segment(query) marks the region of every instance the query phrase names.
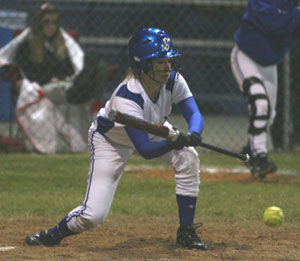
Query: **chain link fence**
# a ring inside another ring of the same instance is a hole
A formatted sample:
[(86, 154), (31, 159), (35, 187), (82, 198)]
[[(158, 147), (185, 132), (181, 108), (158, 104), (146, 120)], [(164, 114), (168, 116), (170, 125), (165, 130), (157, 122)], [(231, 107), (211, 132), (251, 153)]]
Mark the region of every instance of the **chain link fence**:
[[(128, 67), (127, 54), (127, 45), (129, 37), (135, 32), (146, 27), (160, 27), (170, 34), (173, 39), (175, 49), (182, 54), (180, 61), (180, 70), (186, 79), (195, 97), (206, 123), (203, 135), (205, 142), (239, 152), (247, 139), (248, 119), (247, 105), (242, 94), (239, 90), (232, 74), (230, 64), (230, 53), (233, 46), (233, 34), (238, 27), (243, 13), (247, 4), (246, 0), (94, 0), (62, 0), (60, 1), (49, 1), (59, 6), (61, 18), (61, 26), (79, 45), (85, 53), (93, 49), (102, 63), (97, 68), (103, 72), (101, 76), (103, 80), (90, 77), (90, 84), (96, 84), (99, 80), (105, 89), (100, 98), (96, 94), (83, 104), (75, 105), (64, 101), (59, 104), (51, 102), (45, 107), (30, 111), (28, 115), (22, 111), (19, 116), (26, 119), (15, 118), (17, 99), (13, 90), (13, 84), (1, 81), (0, 86), (1, 103), (0, 108), (0, 136), (5, 137), (25, 137), (26, 148), (36, 149), (37, 143), (44, 143), (39, 150), (51, 153), (67, 150), (72, 151), (83, 151), (87, 149), (84, 145), (87, 138), (88, 127), (100, 106), (106, 101), (124, 75)], [(297, 69), (293, 69), (293, 63), (297, 63), (297, 52), (293, 50), (293, 57), (279, 67), (280, 86), (279, 112), (272, 135), (273, 139), (269, 139), (269, 150), (280, 148), (286, 150), (290, 149), (293, 129), (300, 123), (296, 115), (296, 104), (299, 100), (299, 90), (296, 94), (296, 82)], [(16, 37), (16, 32), (22, 33), (32, 18), (34, 11), (42, 5), (43, 1), (1, 0), (0, 20), (1, 32), (7, 36), (0, 44), (3, 45)], [(184, 128), (185, 124), (174, 107), (175, 115), (171, 117), (171, 121), (179, 127)], [(28, 120), (33, 114), (36, 118), (44, 117), (42, 124), (35, 127), (33, 123), (34, 119)], [(74, 94), (80, 98), (85, 95), (80, 90)]]

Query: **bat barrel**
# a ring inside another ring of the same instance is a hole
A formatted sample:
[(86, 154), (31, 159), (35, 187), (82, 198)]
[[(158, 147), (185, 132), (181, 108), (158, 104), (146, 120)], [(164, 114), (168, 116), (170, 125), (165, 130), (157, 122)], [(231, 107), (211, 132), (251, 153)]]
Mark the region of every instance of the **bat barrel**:
[(116, 122), (122, 124), (128, 127), (134, 128), (154, 135), (165, 138), (167, 138), (169, 134), (169, 128), (165, 126), (140, 118), (124, 113), (118, 112), (120, 111), (111, 110), (108, 116), (108, 120)]

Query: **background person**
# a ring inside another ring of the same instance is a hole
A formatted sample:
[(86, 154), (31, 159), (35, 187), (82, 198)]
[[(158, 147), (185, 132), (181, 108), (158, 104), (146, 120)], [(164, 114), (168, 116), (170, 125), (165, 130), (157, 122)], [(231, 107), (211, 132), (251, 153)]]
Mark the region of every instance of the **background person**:
[[(91, 86), (97, 91), (97, 95), (103, 94), (97, 86), (102, 86), (105, 79), (105, 66), (100, 65), (99, 60), (92, 64), (99, 56), (95, 56), (95, 51), (89, 52), (85, 55), (78, 43), (60, 27), (60, 16), (59, 9), (53, 3), (45, 3), (37, 9), (33, 16), (30, 26), (0, 50), (0, 65), (5, 76), (13, 74), (14, 88), (18, 90), (19, 95), (16, 107), (16, 119), (36, 151), (43, 153), (56, 153), (61, 139), (74, 152), (87, 151), (87, 144), (80, 133), (79, 120), (82, 127), (87, 119), (87, 112), (83, 107), (67, 105), (67, 102), (74, 104), (82, 104), (95, 96), (95, 90), (91, 90)], [(67, 121), (65, 114), (71, 116), (71, 121)], [(88, 130), (88, 125), (83, 129)]]
[(283, 61), (291, 46), (292, 35), (295, 28), (299, 27), (300, 21), (300, 11), (295, 5), (293, 1), (287, 0), (249, 0), (247, 10), (242, 19), (241, 26), (234, 35), (235, 45), (231, 54), (231, 65), (233, 74), (248, 103), (249, 115), (248, 144), (243, 148), (242, 153), (248, 153), (253, 157), (247, 165), (253, 175), (257, 175), (262, 179), (269, 173), (275, 172), (277, 169), (276, 165), (268, 160), (267, 156), (268, 152), (267, 147), (267, 133), (268, 127), (273, 123), (276, 113), (277, 87), (278, 83), (277, 74), (277, 65)]
[[(193, 147), (199, 142), (204, 125), (202, 116), (185, 80), (181, 74), (173, 70), (174, 59), (180, 55), (173, 49), (171, 37), (161, 29), (153, 28), (146, 28), (134, 34), (129, 42), (129, 56), (131, 68), (123, 82), (118, 86), (104, 107), (99, 112), (96, 120), (92, 123), (89, 134), (91, 157), (89, 178), (86, 196), (82, 205), (73, 210), (54, 227), (25, 237), (28, 245), (40, 245), (53, 246), (59, 244), (63, 238), (94, 228), (105, 221), (111, 207), (115, 192), (126, 165), (131, 155), (136, 152), (147, 159), (158, 158), (171, 165), (175, 172), (176, 192), (179, 214), (180, 225), (177, 232), (177, 245), (191, 249), (207, 250), (206, 246), (197, 235), (195, 230), (199, 225), (194, 223), (194, 218), (200, 182), (200, 163), (197, 152)], [(177, 104), (188, 124), (189, 134), (178, 132), (170, 139), (163, 139), (146, 133), (108, 120), (109, 113), (112, 109), (151, 121), (173, 127), (167, 121), (173, 103)]]

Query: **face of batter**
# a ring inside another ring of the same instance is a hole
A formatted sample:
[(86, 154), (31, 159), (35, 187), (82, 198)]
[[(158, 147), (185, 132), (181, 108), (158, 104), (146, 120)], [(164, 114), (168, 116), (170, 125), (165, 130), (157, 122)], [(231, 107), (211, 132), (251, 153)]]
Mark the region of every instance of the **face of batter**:
[(152, 61), (152, 67), (153, 69), (149, 71), (147, 75), (150, 77), (155, 81), (156, 81), (161, 84), (165, 84), (167, 81), (169, 77), (172, 66), (172, 58), (165, 58), (161, 59), (157, 59)]
[(141, 84), (142, 82), (143, 87), (152, 101), (156, 101), (159, 95), (160, 90), (161, 88), (168, 80), (172, 66), (172, 58), (164, 58), (162, 59), (156, 59), (152, 61), (152, 68), (146, 73), (148, 74), (141, 74), (140, 78)]

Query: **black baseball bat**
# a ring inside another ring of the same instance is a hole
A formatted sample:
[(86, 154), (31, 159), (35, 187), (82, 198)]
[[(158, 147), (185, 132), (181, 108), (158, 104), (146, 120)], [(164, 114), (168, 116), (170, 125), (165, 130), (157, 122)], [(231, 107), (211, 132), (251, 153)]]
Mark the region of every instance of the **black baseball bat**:
[[(168, 138), (170, 133), (170, 129), (168, 127), (143, 119), (124, 113), (118, 112), (120, 111), (111, 110), (108, 117), (110, 121), (112, 121), (120, 123), (125, 125), (129, 127), (135, 128), (148, 133), (164, 138)], [(199, 141), (198, 146), (214, 151), (220, 153), (245, 161), (249, 161), (250, 157), (249, 154), (244, 155), (242, 154), (237, 153), (212, 145)]]

